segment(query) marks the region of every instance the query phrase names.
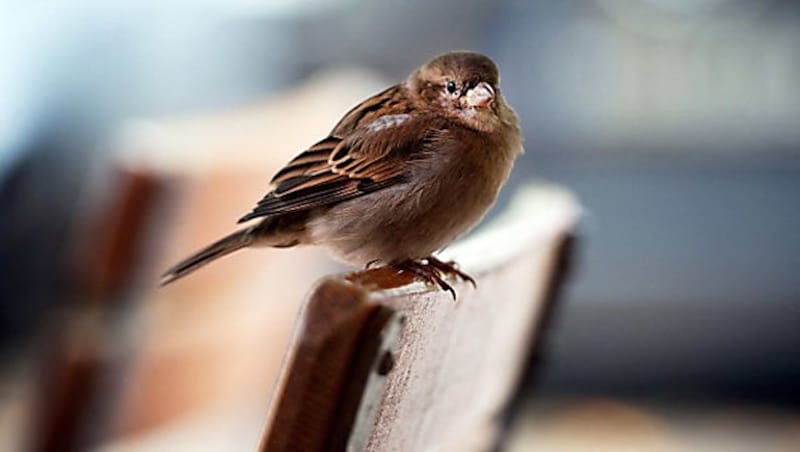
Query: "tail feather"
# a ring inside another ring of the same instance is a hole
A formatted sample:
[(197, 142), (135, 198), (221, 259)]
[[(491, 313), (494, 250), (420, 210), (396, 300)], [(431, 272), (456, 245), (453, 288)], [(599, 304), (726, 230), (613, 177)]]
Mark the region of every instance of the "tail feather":
[(215, 260), (234, 252), (253, 243), (254, 239), (253, 228), (249, 227), (235, 232), (213, 243), (187, 258), (174, 265), (162, 274), (161, 286), (171, 283)]

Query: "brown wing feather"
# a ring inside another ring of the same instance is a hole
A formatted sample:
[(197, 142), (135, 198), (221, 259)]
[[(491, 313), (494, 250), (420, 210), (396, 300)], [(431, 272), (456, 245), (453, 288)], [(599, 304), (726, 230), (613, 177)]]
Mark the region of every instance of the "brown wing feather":
[(331, 205), (375, 191), (397, 183), (404, 179), (411, 155), (423, 150), (426, 130), (431, 130), (430, 118), (410, 115), (410, 105), (396, 85), (367, 100), (347, 113), (330, 135), (293, 159), (272, 178), (270, 191), (250, 213), (241, 218), (239, 223), (260, 217), (311, 209), (322, 206)]
[(349, 135), (361, 126), (370, 122), (380, 116), (387, 114), (411, 113), (411, 105), (404, 93), (404, 89), (402, 85), (394, 85), (364, 101), (346, 113), (333, 129), (330, 135), (335, 136), (344, 137)]

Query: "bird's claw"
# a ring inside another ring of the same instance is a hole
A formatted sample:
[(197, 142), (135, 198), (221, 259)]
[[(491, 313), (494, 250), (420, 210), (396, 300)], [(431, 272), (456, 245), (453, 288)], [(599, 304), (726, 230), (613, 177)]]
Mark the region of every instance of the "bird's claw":
[(453, 261), (443, 262), (433, 257), (426, 258), (429, 264), (444, 274), (452, 275), (461, 279), (464, 281), (470, 283), (476, 290), (477, 286), (476, 280), (469, 275), (459, 269), (457, 263)]
[(443, 279), (443, 275), (450, 275), (455, 276), (471, 284), (476, 288), (476, 282), (471, 276), (459, 270), (453, 261), (446, 263), (432, 257), (429, 257), (420, 261), (410, 260), (392, 264), (394, 268), (401, 272), (405, 271), (409, 272), (422, 279), (427, 283), (436, 284), (441, 290), (449, 292), (454, 300), (456, 300), (456, 293), (453, 287)]

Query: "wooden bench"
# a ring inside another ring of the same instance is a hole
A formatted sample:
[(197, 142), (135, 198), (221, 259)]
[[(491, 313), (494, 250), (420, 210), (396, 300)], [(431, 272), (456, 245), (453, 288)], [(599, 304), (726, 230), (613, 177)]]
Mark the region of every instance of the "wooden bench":
[(304, 305), (269, 408), (259, 450), (272, 452), (357, 450), (396, 451), (447, 450), (458, 451), (487, 450), (498, 443), (504, 411), (518, 387), (525, 367), (537, 349), (558, 288), (562, 282), (580, 209), (570, 194), (554, 186), (538, 185), (520, 191), (508, 211), (480, 232), (443, 254), (443, 258), (454, 259), (479, 282), (477, 291), (467, 284), (457, 284), (458, 298), (454, 303), (449, 294), (415, 281), (411, 276), (382, 268), (325, 278), (311, 291)]

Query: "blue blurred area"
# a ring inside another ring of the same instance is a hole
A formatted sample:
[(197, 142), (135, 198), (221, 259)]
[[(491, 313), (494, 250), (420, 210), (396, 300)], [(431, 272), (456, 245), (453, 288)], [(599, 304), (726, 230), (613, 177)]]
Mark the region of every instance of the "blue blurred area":
[(61, 266), (58, 255), (91, 167), (105, 164), (110, 133), (126, 118), (158, 114), (182, 115), (242, 105), (286, 88), (327, 66), (365, 65), (396, 81), (424, 60), (442, 51), (465, 48), (486, 52), (496, 60), (502, 72), (502, 89), (523, 120), (527, 152), (515, 171), (512, 187), (535, 177), (552, 179), (576, 191), (586, 208), (579, 267), (556, 325), (544, 387), (560, 391), (608, 391), (647, 387), (647, 381), (670, 390), (714, 388), (784, 398), (796, 394), (800, 313), (800, 127), (800, 5), (791, 1), (722, 0), (468, 1), (305, 1), (262, 4), (254, 1), (88, 2), (13, 2), (0, 13), (0, 212), (0, 250), (3, 332), (8, 342), (25, 336), (45, 309), (56, 303)]

